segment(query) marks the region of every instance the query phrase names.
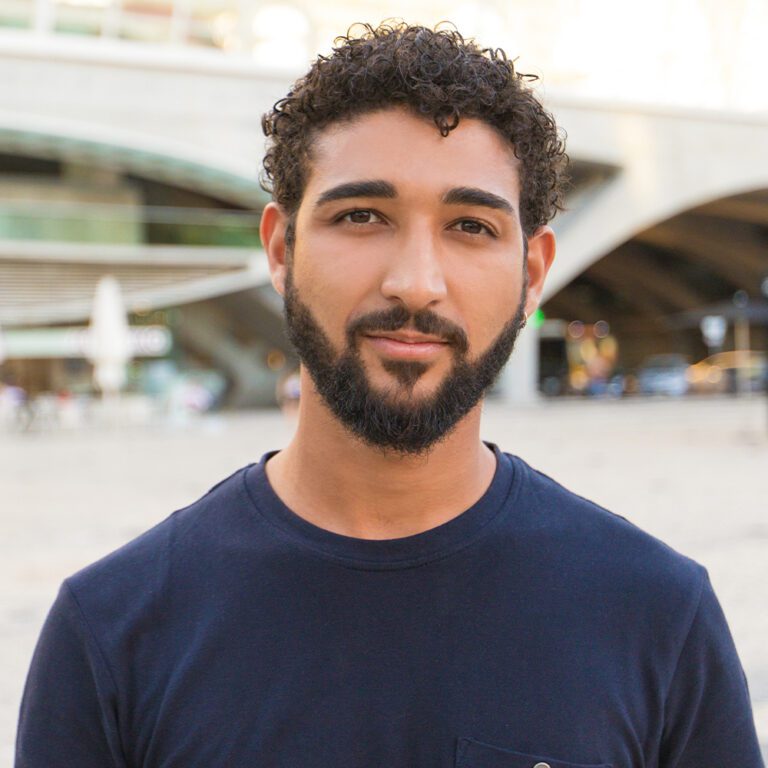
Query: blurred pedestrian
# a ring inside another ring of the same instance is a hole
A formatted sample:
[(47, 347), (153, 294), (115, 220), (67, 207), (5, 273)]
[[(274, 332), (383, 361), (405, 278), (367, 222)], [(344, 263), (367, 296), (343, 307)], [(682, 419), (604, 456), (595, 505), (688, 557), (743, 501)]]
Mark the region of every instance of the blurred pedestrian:
[(279, 379), (277, 386), (277, 396), (278, 404), (284, 415), (291, 419), (295, 418), (298, 414), (301, 388), (300, 374), (298, 368), (290, 371)]
[(14, 378), (8, 377), (5, 382), (0, 381), (0, 422), (20, 431), (25, 431), (29, 428), (32, 418), (31, 407), (25, 390), (15, 382)]

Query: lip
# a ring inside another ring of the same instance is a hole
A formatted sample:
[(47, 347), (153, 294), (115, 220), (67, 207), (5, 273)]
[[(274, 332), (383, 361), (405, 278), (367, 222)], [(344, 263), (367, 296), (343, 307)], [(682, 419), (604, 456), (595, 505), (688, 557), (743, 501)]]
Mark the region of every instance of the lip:
[(429, 343), (448, 344), (443, 338), (415, 332), (411, 331), (392, 331), (388, 332), (370, 333), (364, 334), (370, 338), (384, 338), (410, 344)]
[(388, 357), (404, 360), (425, 360), (435, 357), (445, 350), (449, 345), (445, 340), (420, 334), (397, 332), (386, 334), (365, 334), (365, 337), (378, 352)]

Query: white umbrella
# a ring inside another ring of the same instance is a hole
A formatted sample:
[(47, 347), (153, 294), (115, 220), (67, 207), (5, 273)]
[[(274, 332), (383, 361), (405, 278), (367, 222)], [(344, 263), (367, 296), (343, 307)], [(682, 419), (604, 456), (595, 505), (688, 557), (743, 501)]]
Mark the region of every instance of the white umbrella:
[(132, 355), (132, 347), (129, 326), (120, 288), (118, 281), (113, 276), (105, 276), (100, 279), (96, 290), (91, 318), (88, 351), (88, 357), (94, 365), (94, 378), (97, 386), (106, 396), (118, 394), (125, 384), (126, 378), (126, 366)]

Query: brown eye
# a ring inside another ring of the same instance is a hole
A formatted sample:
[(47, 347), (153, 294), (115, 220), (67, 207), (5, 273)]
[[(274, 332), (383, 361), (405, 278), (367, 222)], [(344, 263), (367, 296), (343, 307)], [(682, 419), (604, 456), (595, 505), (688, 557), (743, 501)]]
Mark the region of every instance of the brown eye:
[(496, 237), (496, 234), (491, 227), (478, 220), (472, 219), (464, 219), (457, 221), (451, 225), (452, 229), (471, 235), (488, 235), (492, 237)]
[(498, 236), (491, 226), (475, 219), (460, 219), (452, 224), (450, 228), (458, 232), (463, 232), (468, 235), (486, 235), (494, 238)]
[(461, 231), (471, 234), (481, 234), (485, 229), (483, 225), (476, 221), (472, 220), (464, 220), (460, 222), (460, 227)]
[(341, 217), (342, 219), (354, 224), (367, 224), (376, 222), (380, 219), (376, 214), (369, 210), (365, 209), (361, 209), (348, 212)]

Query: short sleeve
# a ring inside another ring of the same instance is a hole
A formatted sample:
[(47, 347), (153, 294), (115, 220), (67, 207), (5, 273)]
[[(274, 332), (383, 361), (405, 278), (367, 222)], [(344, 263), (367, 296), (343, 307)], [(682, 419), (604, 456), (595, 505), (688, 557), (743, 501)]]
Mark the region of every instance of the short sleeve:
[(666, 701), (664, 734), (659, 768), (720, 768), (727, 765), (761, 768), (763, 764), (757, 739), (746, 680), (724, 615), (705, 572), (699, 603), (681, 652)]
[(45, 622), (33, 656), (21, 705), (16, 746), (16, 768), (124, 768), (125, 764), (121, 756), (117, 726), (115, 690), (109, 672), (89, 631), (73, 595), (65, 581)]

